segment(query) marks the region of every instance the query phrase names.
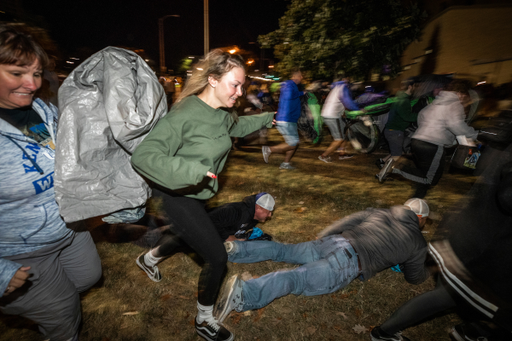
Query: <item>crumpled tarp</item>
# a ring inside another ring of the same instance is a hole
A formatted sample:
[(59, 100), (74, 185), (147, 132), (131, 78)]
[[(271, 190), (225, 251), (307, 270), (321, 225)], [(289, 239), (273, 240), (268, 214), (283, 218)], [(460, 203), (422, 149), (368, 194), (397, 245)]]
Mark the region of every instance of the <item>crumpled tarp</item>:
[(76, 68), (63, 83), (59, 90), (59, 104), (60, 112), (56, 148), (55, 171), (55, 191), (61, 214), (66, 222), (73, 222), (126, 209), (141, 207), (151, 195), (151, 190), (144, 180), (134, 171), (130, 163), (130, 157), (137, 146), (167, 111), (165, 94), (154, 73), (141, 57), (128, 50), (112, 47), (108, 47), (93, 55)]

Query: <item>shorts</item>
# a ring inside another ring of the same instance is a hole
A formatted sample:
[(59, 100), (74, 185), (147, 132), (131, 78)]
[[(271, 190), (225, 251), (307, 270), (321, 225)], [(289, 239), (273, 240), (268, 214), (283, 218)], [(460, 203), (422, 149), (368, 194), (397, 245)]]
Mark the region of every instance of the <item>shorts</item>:
[(325, 124), (328, 128), (333, 139), (333, 140), (337, 141), (344, 140), (345, 136), (344, 132), (346, 125), (342, 120), (341, 118), (325, 118), (324, 116), (323, 120)]
[(276, 123), (276, 127), (281, 134), (285, 140), (286, 144), (293, 147), (297, 146), (299, 143), (299, 137), (297, 127), (297, 123), (279, 121)]

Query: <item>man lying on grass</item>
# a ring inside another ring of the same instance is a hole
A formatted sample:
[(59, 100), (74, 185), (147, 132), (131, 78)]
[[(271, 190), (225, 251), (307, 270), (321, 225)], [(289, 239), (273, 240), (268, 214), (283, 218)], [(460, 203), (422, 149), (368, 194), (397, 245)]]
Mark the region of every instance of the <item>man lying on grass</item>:
[[(221, 238), (226, 241), (252, 239), (256, 237), (260, 239), (271, 239), (271, 237), (255, 227), (258, 222), (262, 223), (271, 218), (275, 203), (274, 197), (264, 191), (255, 195), (251, 195), (244, 198), (242, 202), (227, 203), (214, 209), (208, 213), (209, 218), (211, 219)], [(148, 276), (153, 281), (158, 282), (162, 280), (157, 264), (166, 258), (171, 256), (179, 252), (185, 252), (194, 251), (172, 232), (172, 225), (169, 232), (163, 235), (157, 243), (157, 246), (148, 252), (140, 255), (136, 258), (136, 263)], [(261, 236), (257, 236), (254, 231), (260, 232)]]
[(334, 223), (319, 234), (317, 240), (296, 244), (284, 244), (271, 241), (258, 241), (247, 243), (235, 241), (225, 242), (229, 261), (237, 263), (252, 263), (270, 260), (304, 265), (297, 268), (269, 273), (259, 278), (243, 281), (236, 275), (229, 279), (222, 290), (222, 296), (217, 305), (217, 318), (221, 323), (233, 309), (239, 312), (263, 308), (277, 298), (290, 294), (312, 296), (332, 293), (344, 287), (359, 276), (360, 280), (368, 280), (378, 272), (398, 264), (408, 282), (412, 284), (420, 284), (429, 277), (429, 271), (425, 265), (427, 246), (421, 231), (426, 222), (429, 211), (427, 203), (421, 199), (414, 198), (408, 200), (405, 204), (387, 209), (377, 209), (371, 208), (348, 216)]

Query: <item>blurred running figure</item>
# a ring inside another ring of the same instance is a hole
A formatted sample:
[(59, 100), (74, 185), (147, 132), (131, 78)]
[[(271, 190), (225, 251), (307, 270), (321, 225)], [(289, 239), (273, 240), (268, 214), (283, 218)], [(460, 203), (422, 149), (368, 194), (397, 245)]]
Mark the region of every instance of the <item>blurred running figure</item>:
[(285, 161), (280, 165), (280, 169), (291, 170), (296, 168), (290, 165), (291, 159), (298, 147), (299, 143), (299, 137), (297, 127), (297, 122), (301, 114), (301, 105), (300, 96), (304, 96), (304, 92), (300, 91), (297, 86), (303, 79), (302, 72), (298, 69), (293, 69), (291, 79), (283, 83), (281, 87), (281, 94), (276, 119), (276, 127), (284, 138), (285, 142), (273, 147), (263, 146), (262, 151), (264, 160), (267, 164), (271, 153), (285, 153)]
[(285, 244), (269, 241), (242, 242), (234, 241), (225, 243), (229, 261), (239, 263), (252, 263), (269, 260), (303, 265), (294, 269), (278, 271), (244, 282), (236, 274), (226, 283), (217, 307), (217, 318), (222, 322), (233, 309), (239, 312), (262, 308), (278, 298), (290, 294), (311, 296), (332, 293), (344, 287), (360, 275), (362, 280), (368, 280), (378, 272), (398, 263), (407, 281), (413, 284), (420, 284), (428, 278), (429, 272), (424, 263), (427, 255), (427, 245), (420, 231), (425, 223), (430, 210), (424, 200), (414, 198), (408, 200), (405, 204), (387, 209), (368, 209), (348, 216), (334, 223), (319, 234), (317, 240), (298, 244)]
[(376, 341), (400, 341), (409, 339), (401, 335), (401, 331), (431, 318), (456, 311), (464, 322), (452, 328), (450, 333), (453, 340), (462, 341), (499, 341), (512, 340), (512, 163), (512, 144), (503, 150), (503, 146), (487, 145), (484, 171), (464, 199), (447, 211), (437, 228), (435, 239), (429, 245), (429, 252), (437, 264), (438, 278), (436, 288), (413, 298), (404, 304), (379, 326), (371, 330), (371, 340)]
[(395, 161), (398, 161), (403, 153), (403, 148), (405, 137), (405, 131), (410, 124), (416, 122), (418, 114), (412, 111), (411, 102), (411, 96), (414, 90), (415, 80), (414, 78), (410, 78), (402, 82), (401, 89), (396, 96), (396, 102), (394, 102), (390, 109), (388, 120), (385, 126), (384, 135), (388, 143), (390, 154), (382, 160), (383, 164), (391, 158)]
[(477, 139), (477, 131), (465, 123), (464, 108), (462, 104), (468, 95), (469, 85), (464, 80), (453, 80), (445, 90), (440, 92), (433, 102), (419, 113), (418, 120), (418, 128), (412, 137), (411, 147), (415, 161), (416, 168), (401, 166), (395, 167), (395, 162), (392, 157), (385, 163), (381, 171), (376, 176), (380, 183), (383, 183), (389, 174), (398, 174), (416, 183), (416, 190), (413, 197), (424, 198), (429, 188), (437, 184), (443, 173), (445, 153), (445, 147), (450, 147), (455, 144), (457, 136), (464, 136), (469, 139)]
[[(332, 85), (332, 89), (326, 99), (321, 115), (332, 136), (333, 140), (330, 145), (318, 158), (322, 161), (328, 163), (332, 162), (330, 155), (339, 148), (343, 146), (345, 141), (345, 129), (346, 125), (341, 118), (344, 113), (345, 109), (352, 110), (360, 110), (359, 106), (352, 100), (352, 95), (350, 91), (350, 85), (347, 78), (343, 78), (342, 81), (334, 82)], [(340, 156), (340, 160), (351, 158), (353, 155), (345, 155), (343, 147)]]

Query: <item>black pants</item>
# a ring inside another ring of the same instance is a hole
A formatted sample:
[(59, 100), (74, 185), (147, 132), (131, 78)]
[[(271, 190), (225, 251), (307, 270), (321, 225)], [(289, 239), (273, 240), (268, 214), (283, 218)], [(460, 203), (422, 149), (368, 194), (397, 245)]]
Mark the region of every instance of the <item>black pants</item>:
[(496, 325), (489, 329), (488, 326), (481, 324), (480, 321), (488, 320), (485, 316), (477, 311), (444, 280), (442, 276), (438, 276), (436, 288), (433, 290), (415, 297), (407, 302), (394, 312), (391, 317), (380, 326), (384, 332), (392, 335), (407, 328), (421, 323), (442, 313), (449, 313), (452, 308), (459, 315), (464, 322), (464, 330), (469, 331), (476, 336), (493, 336), (492, 340), (508, 341), (512, 340), (512, 335), (510, 331), (502, 326)]
[(432, 317), (436, 314), (456, 306), (456, 301), (452, 298), (446, 285), (440, 278), (438, 278), (437, 287), (433, 290), (415, 297), (407, 302), (392, 314), (392, 316), (381, 325), (381, 329), (385, 332), (392, 335), (406, 328), (419, 323), (428, 318)]
[(412, 139), (411, 146), (415, 161), (416, 168), (407, 167), (395, 168), (392, 173), (403, 175), (402, 176), (407, 179), (416, 182), (416, 191), (413, 197), (424, 198), (429, 188), (437, 184), (442, 176), (444, 167), (445, 151), (444, 147), (415, 139)]
[(219, 234), (205, 210), (203, 202), (198, 200), (181, 196), (175, 196), (153, 188), (154, 195), (162, 198), (162, 203), (163, 209), (169, 221), (172, 225), (171, 230), (174, 235), (166, 235), (156, 244), (160, 246), (159, 251), (159, 256), (165, 256), (170, 255), (186, 247), (183, 242), (193, 249), (197, 254), (201, 256), (205, 263), (201, 272), (198, 285), (198, 299), (199, 303), (205, 306), (209, 306), (214, 305), (216, 300), (226, 267), (227, 259), (227, 255), (221, 238)]

